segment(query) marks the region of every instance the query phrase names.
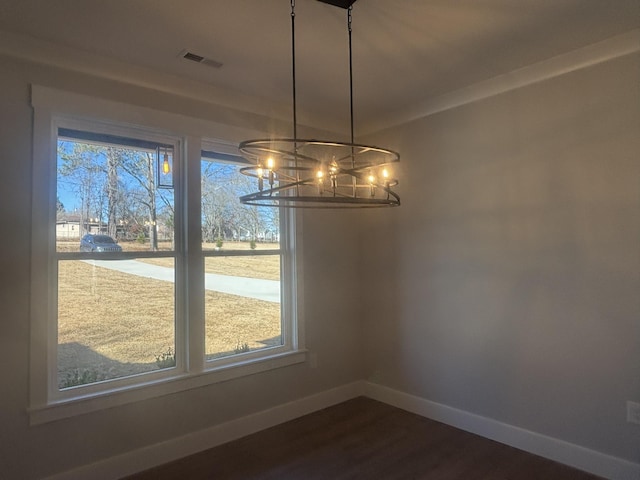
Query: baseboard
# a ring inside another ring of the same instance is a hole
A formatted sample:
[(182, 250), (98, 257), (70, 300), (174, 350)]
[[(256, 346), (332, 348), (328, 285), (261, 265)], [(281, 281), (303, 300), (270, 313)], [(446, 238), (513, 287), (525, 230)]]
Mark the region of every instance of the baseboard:
[(444, 405), (380, 385), (366, 382), (364, 394), (368, 397), (411, 412), (499, 442), (579, 469), (612, 480), (640, 480), (640, 464), (631, 462), (550, 437)]
[(365, 394), (365, 382), (358, 381), (300, 399), (180, 437), (119, 455), (85, 466), (48, 477), (44, 480), (84, 480), (88, 478), (95, 480), (114, 480), (199, 452), (294, 419)]
[(360, 381), (335, 388), (180, 437), (146, 447), (48, 477), (44, 480), (115, 480), (225, 443), (362, 395), (417, 414), (573, 467), (612, 480), (640, 480), (640, 465), (576, 445), (431, 401), (377, 384)]

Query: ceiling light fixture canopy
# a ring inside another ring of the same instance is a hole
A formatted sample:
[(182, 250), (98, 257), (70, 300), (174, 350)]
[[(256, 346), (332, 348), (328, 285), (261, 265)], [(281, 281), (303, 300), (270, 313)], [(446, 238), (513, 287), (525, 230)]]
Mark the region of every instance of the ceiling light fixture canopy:
[(347, 10), (347, 17), (349, 57), (350, 117), (350, 142), (301, 139), (297, 136), (295, 45), (295, 0), (291, 0), (293, 128), (293, 138), (279, 138), (248, 140), (240, 143), (239, 150), (252, 166), (240, 168), (240, 172), (257, 180), (258, 191), (240, 197), (241, 202), (248, 205), (315, 208), (355, 208), (400, 206), (400, 197), (391, 189), (399, 183), (392, 176), (391, 165), (400, 159), (399, 153), (383, 148), (354, 143), (353, 73), (352, 62), (352, 7), (356, 0), (318, 0)]

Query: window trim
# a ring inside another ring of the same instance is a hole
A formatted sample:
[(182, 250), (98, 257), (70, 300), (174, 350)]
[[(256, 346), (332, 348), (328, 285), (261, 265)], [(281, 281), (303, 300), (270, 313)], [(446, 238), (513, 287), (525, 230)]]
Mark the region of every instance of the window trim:
[[(33, 137), (31, 273), (30, 405), (28, 410), (31, 424), (37, 424), (213, 384), (306, 361), (302, 313), (301, 215), (295, 210), (282, 210), (281, 215), (281, 269), (287, 275), (281, 282), (283, 333), (290, 341), (285, 348), (265, 349), (265, 355), (244, 355), (206, 362), (204, 352), (204, 271), (200, 229), (200, 168), (202, 145), (212, 143), (201, 134), (209, 130), (211, 122), (168, 112), (164, 112), (32, 85), (32, 105), (34, 109)], [(175, 338), (191, 353), (178, 360), (176, 368), (128, 377), (93, 388), (83, 387), (68, 394), (58, 395), (56, 369), (50, 367), (55, 358), (51, 344), (53, 338), (57, 350), (56, 297), (50, 280), (57, 271), (55, 248), (55, 229), (50, 228), (51, 218), (55, 218), (57, 127), (62, 124), (69, 126), (76, 125), (85, 130), (91, 125), (129, 135), (156, 136), (176, 140), (176, 151), (182, 156), (183, 176), (177, 175), (175, 201), (184, 218), (176, 229), (176, 275), (184, 275), (184, 292), (180, 295), (176, 292), (176, 317), (179, 310), (184, 311), (183, 328), (176, 322)], [(225, 125), (215, 124), (223, 137)], [(187, 225), (198, 225), (189, 231)], [(178, 248), (179, 242), (183, 242), (184, 248)]]

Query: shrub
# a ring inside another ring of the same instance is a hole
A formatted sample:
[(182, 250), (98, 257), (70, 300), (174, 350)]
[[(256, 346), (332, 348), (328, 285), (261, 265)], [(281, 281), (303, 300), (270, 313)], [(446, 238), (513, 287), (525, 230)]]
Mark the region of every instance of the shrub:
[(170, 347), (167, 350), (167, 351), (155, 356), (155, 360), (158, 367), (160, 369), (175, 367), (176, 363), (175, 354)]
[(59, 387), (61, 389), (70, 388), (76, 386), (88, 384), (97, 382), (103, 379), (96, 370), (84, 369), (75, 369), (71, 372), (68, 372), (63, 380), (61, 380)]
[(250, 242), (250, 248), (253, 250), (257, 249), (256, 248), (256, 243), (255, 239), (252, 239)]
[(223, 241), (221, 237), (218, 237), (216, 240), (216, 248), (221, 249), (223, 245)]

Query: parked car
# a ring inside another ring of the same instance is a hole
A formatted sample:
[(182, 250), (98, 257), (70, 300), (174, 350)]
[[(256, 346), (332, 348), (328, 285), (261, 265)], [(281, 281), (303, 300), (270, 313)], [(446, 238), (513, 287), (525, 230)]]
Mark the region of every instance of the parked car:
[(80, 244), (80, 252), (122, 252), (122, 247), (115, 242), (113, 238), (107, 235), (86, 234), (82, 238)]

